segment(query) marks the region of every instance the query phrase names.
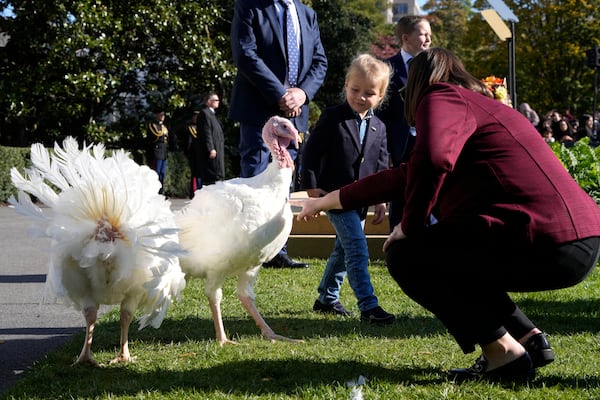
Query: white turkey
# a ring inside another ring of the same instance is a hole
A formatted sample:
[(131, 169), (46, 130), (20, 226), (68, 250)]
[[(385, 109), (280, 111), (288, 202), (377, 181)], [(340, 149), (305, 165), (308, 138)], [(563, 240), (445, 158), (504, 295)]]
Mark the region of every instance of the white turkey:
[[(185, 286), (185, 279), (177, 258), (181, 254), (176, 227), (169, 203), (162, 195), (158, 195), (160, 183), (155, 172), (134, 162), (124, 150), (117, 150), (112, 157), (105, 157), (103, 145), (88, 146), (80, 150), (74, 138), (64, 139), (62, 148), (56, 143), (52, 155), (40, 144), (31, 145), (31, 167), (26, 169), (24, 176), (15, 168), (11, 168), (11, 180), (19, 191), (18, 200), (12, 197), (9, 201), (16, 210), (38, 220), (37, 234), (51, 239), (50, 263), (46, 281), (45, 302), (61, 300), (82, 311), (86, 322), (86, 336), (82, 350), (75, 363), (87, 363), (98, 366), (90, 351), (99, 305), (119, 304), (121, 333), (119, 355), (111, 362), (127, 362), (132, 360), (128, 345), (129, 327), (136, 311), (140, 312), (139, 330), (149, 325), (156, 328), (160, 326), (171, 303), (178, 298)], [(28, 194), (37, 197), (47, 208), (42, 209), (32, 202)]]
[(189, 204), (175, 214), (177, 224), (180, 229), (180, 243), (186, 254), (180, 260), (183, 271), (189, 276), (205, 278), (205, 294), (208, 298), (216, 333), (216, 340), (220, 345), (236, 343), (227, 338), (223, 325), (220, 305), (222, 298), (222, 285), (227, 276), (238, 276), (237, 295), (243, 306), (257, 324), (263, 337), (272, 341), (276, 340), (297, 341), (276, 334), (265, 321), (254, 304), (254, 285), (262, 263), (272, 259), (284, 245), (291, 231), (293, 216), (288, 200), (294, 164), (286, 148), (292, 141), (298, 144), (298, 133), (288, 119), (273, 117), (263, 126), (262, 137), (272, 154), (272, 161), (263, 173), (250, 178), (237, 178), (206, 186), (196, 192)]

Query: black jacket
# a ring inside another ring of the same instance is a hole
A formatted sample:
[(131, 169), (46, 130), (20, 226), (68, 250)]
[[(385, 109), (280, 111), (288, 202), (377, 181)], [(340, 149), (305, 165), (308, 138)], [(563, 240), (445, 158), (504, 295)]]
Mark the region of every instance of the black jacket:
[(371, 117), (362, 147), (359, 138), (359, 132), (355, 113), (345, 101), (343, 104), (330, 107), (323, 112), (304, 146), (301, 171), (303, 189), (319, 188), (329, 192), (369, 175), (388, 168), (388, 157), (386, 133), (386, 128), (382, 121), (375, 116)]

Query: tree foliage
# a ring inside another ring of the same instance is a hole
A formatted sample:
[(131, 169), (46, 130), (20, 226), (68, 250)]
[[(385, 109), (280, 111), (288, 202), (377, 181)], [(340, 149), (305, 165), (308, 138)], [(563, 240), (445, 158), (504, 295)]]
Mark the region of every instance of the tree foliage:
[[(0, 100), (5, 111), (2, 131), (20, 135), (19, 141), (26, 141), (24, 134), (30, 132), (35, 140), (51, 141), (67, 134), (83, 139), (104, 141), (108, 144), (135, 140), (140, 134), (138, 121), (145, 119), (150, 108), (160, 106), (171, 112), (190, 106), (200, 94), (213, 88), (224, 92), (233, 74), (233, 67), (228, 61), (229, 42), (224, 27), (228, 24), (223, 18), (224, 11), (213, 1), (199, 0), (193, 2), (149, 0), (134, 2), (106, 0), (58, 1), (33, 0), (13, 5), (13, 16), (2, 18), (2, 29), (11, 35), (6, 47), (1, 49), (2, 65), (0, 72), (4, 95)], [(3, 9), (12, 2), (1, 1)], [(22, 127), (15, 132), (15, 124)]]
[[(600, 11), (597, 0), (513, 0), (505, 2), (517, 17), (519, 21), (514, 24), (514, 36), (517, 96), (518, 102), (527, 102), (542, 113), (554, 108), (559, 109), (569, 108), (578, 115), (592, 111), (593, 95), (593, 69), (586, 67), (586, 50), (600, 45)], [(491, 75), (508, 76), (508, 43), (500, 40), (477, 10), (490, 8), (487, 1), (442, 0), (426, 2), (424, 8), (429, 14), (433, 32), (433, 45), (447, 47), (458, 55), (472, 74), (481, 78)], [(509, 28), (511, 23), (505, 22)]]
[(313, 0), (313, 6), (318, 16), (322, 42), (328, 59), (328, 69), (325, 81), (317, 95), (316, 101), (320, 107), (331, 105), (339, 102), (344, 85), (346, 68), (357, 54), (361, 52), (368, 52), (370, 44), (375, 38), (373, 29), (375, 24), (364, 11), (360, 12), (353, 11), (351, 7), (344, 7), (345, 0)]
[[(225, 115), (235, 72), (230, 53), (229, 33), (234, 0), (135, 0), (131, 1), (97, 0), (36, 0), (20, 1), (0, 0), (0, 9), (12, 8), (12, 14), (0, 14), (0, 30), (10, 36), (7, 46), (0, 48), (0, 106), (4, 111), (0, 121), (0, 144), (24, 145), (37, 140), (51, 145), (54, 140), (70, 134), (89, 141), (100, 141), (109, 145), (137, 148), (142, 135), (141, 125), (149, 116), (150, 109), (156, 105), (166, 108), (171, 123), (177, 125), (187, 122), (192, 107), (199, 105), (202, 94), (215, 89), (224, 101), (220, 114)], [(519, 101), (526, 101), (539, 111), (569, 106), (576, 114), (591, 111), (593, 95), (593, 70), (585, 66), (585, 51), (600, 44), (599, 8), (596, 0), (504, 0), (519, 18), (515, 32), (517, 93)], [(394, 28), (383, 21), (384, 0), (307, 0), (316, 11), (329, 64), (325, 82), (311, 106), (315, 110), (340, 101), (346, 67), (356, 54), (373, 49), (372, 44), (379, 41), (390, 52), (393, 44), (386, 41)], [(489, 75), (506, 76), (508, 72), (507, 43), (499, 40), (476, 10), (489, 7), (485, 0), (441, 0), (427, 2), (424, 6), (432, 25), (434, 46), (444, 46), (455, 52), (475, 76), (482, 78)], [(234, 123), (222, 118), (227, 132), (229, 151), (233, 156), (238, 145)]]
[(444, 47), (460, 55), (464, 45), (464, 39), (467, 33), (467, 21), (472, 17), (471, 4), (470, 0), (427, 0), (422, 9), (428, 13), (428, 19), (432, 27), (432, 43), (437, 47)]
[[(171, 124), (182, 125), (189, 117), (190, 108), (198, 105), (203, 94), (210, 90), (216, 90), (223, 100), (221, 115), (225, 115), (235, 72), (230, 53), (229, 36), (234, 0), (161, 1), (157, 0), (131, 1), (97, 0), (65, 1), (30, 0), (26, 2), (0, 1), (0, 9), (12, 8), (12, 14), (0, 16), (0, 30), (10, 34), (8, 45), (0, 50), (0, 80), (4, 95), (0, 100), (0, 106), (7, 111), (0, 120), (0, 143), (24, 145), (36, 140), (49, 144), (69, 134), (90, 141), (101, 141), (109, 145), (138, 148), (143, 132), (141, 125), (149, 116), (152, 107), (160, 106), (166, 109)], [(316, 108), (325, 106), (335, 101), (343, 86), (343, 76), (347, 63), (357, 52), (367, 50), (376, 29), (383, 26), (382, 5), (369, 0), (315, 0), (307, 3), (317, 11), (329, 62), (327, 78), (315, 101)], [(225, 120), (230, 150), (237, 147), (235, 128), (231, 122)]]
[(524, 0), (516, 4), (519, 21), (516, 29), (517, 87), (520, 98), (542, 110), (570, 108), (577, 115), (592, 111), (593, 87), (593, 70), (586, 66), (586, 50), (600, 45), (600, 8), (597, 0), (566, 0), (552, 1)]

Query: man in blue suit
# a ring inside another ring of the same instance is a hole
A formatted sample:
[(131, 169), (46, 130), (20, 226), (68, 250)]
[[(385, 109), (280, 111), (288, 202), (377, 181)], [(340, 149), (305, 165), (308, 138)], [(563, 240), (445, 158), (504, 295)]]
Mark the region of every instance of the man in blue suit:
[[(230, 103), (229, 118), (240, 123), (240, 137), (241, 177), (251, 177), (257, 175), (266, 169), (270, 153), (262, 141), (261, 132), (265, 122), (273, 115), (280, 115), (291, 119), (301, 135), (308, 131), (308, 103), (313, 99), (324, 80), (327, 68), (327, 59), (321, 41), (316, 12), (297, 0), (274, 0), (236, 0), (231, 32), (231, 42), (233, 58), (238, 70), (232, 92)], [(295, 41), (299, 58), (297, 75), (289, 77), (288, 52), (288, 36), (286, 28), (286, 13), (290, 13), (296, 33)], [(284, 248), (276, 257), (264, 265), (274, 267), (306, 268), (307, 264), (294, 262), (287, 254)], [(295, 160), (296, 150), (290, 148), (290, 153)]]
[[(407, 161), (414, 144), (416, 132), (413, 127), (409, 126), (404, 116), (404, 99), (402, 94), (408, 77), (408, 64), (410, 60), (422, 51), (428, 49), (431, 44), (431, 28), (427, 19), (423, 16), (404, 16), (396, 24), (396, 36), (402, 46), (398, 53), (387, 60), (392, 67), (393, 73), (390, 83), (387, 102), (376, 112), (378, 117), (385, 123), (387, 132), (387, 142), (391, 166), (395, 167)], [(390, 231), (400, 222), (403, 205), (401, 201), (394, 201), (390, 203), (389, 213)]]

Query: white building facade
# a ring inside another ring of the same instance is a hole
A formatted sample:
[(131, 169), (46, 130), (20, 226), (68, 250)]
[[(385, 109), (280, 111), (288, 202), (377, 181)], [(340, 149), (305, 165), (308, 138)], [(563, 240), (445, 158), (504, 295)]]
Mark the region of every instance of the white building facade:
[(417, 1), (415, 0), (388, 0), (388, 6), (386, 14), (386, 18), (388, 23), (394, 23), (398, 21), (402, 16), (409, 15), (421, 15), (421, 10)]

